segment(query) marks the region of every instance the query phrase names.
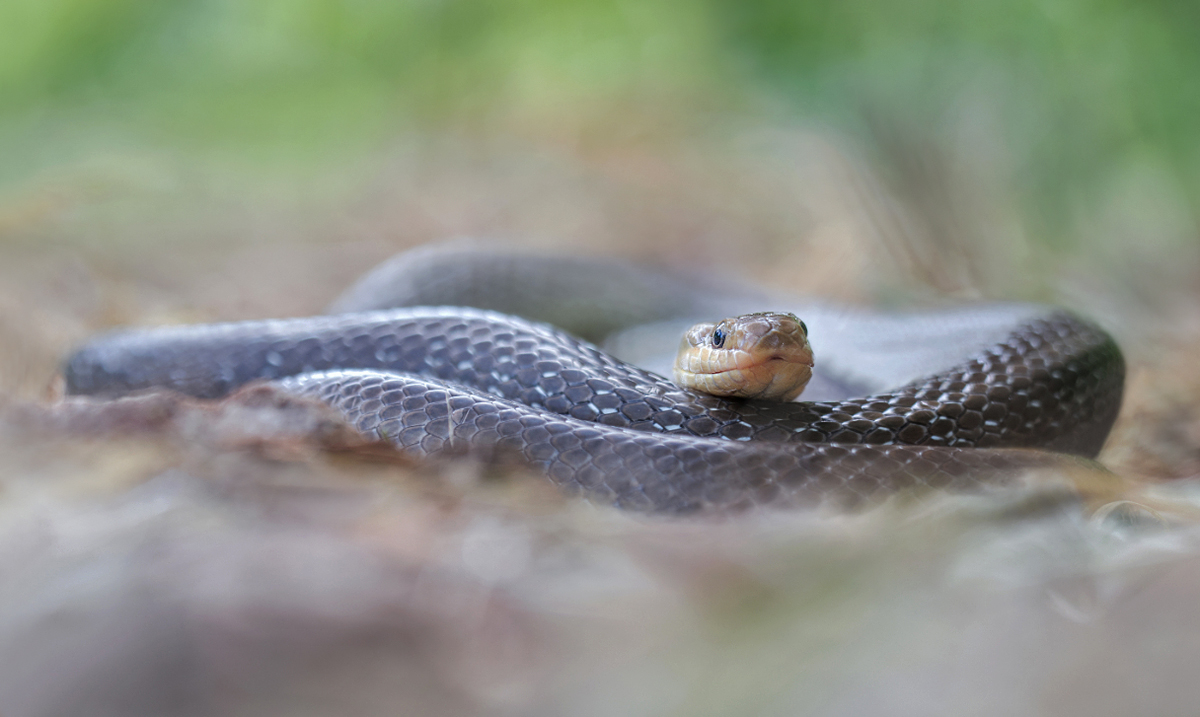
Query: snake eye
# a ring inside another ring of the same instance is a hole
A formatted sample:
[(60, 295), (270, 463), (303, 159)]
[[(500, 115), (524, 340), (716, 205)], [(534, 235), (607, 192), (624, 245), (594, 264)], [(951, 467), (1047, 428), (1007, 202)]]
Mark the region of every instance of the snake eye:
[(726, 337), (724, 332), (718, 328), (712, 333), (712, 345), (716, 348), (721, 348), (723, 345)]
[(808, 335), (808, 329), (805, 323), (802, 320), (798, 322), (801, 329), (806, 336)]

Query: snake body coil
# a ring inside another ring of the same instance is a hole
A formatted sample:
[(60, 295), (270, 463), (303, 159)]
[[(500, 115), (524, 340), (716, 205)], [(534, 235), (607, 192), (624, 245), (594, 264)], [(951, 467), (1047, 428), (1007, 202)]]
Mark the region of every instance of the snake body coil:
[(634, 367), (558, 329), (503, 314), (461, 307), (429, 307), (348, 313), (332, 316), (116, 332), (92, 341), (69, 359), (65, 371), (69, 393), (115, 396), (150, 388), (169, 388), (202, 398), (218, 398), (251, 381), (276, 380), (287, 390), (316, 396), (338, 408), (362, 431), (386, 437), (408, 450), (428, 454), (463, 451), (483, 456), (511, 455), (594, 497), (630, 507), (674, 511), (805, 500), (839, 490), (857, 496), (915, 483), (946, 485), (967, 483), (987, 474), (1060, 460), (1047, 453), (1007, 449), (1036, 447), (1090, 458), (1098, 452), (1119, 409), (1124, 370), (1119, 350), (1104, 332), (1068, 313), (1047, 311), (1012, 325), (1004, 338), (924, 378), (861, 398), (791, 403), (728, 400), (683, 390), (659, 375)]

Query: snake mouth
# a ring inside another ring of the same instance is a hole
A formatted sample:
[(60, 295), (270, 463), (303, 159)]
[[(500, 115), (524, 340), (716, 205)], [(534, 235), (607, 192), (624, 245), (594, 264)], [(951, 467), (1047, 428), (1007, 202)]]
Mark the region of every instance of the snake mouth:
[(796, 366), (804, 366), (811, 370), (814, 366), (814, 359), (811, 353), (798, 356), (790, 356), (774, 354), (760, 360), (752, 360), (742, 365), (737, 366), (735, 370), (751, 370), (766, 366), (778, 366), (781, 364), (788, 364)]
[(693, 375), (718, 376), (734, 372), (749, 371), (767, 366), (783, 364), (789, 364), (806, 367), (812, 369), (815, 365), (812, 357), (798, 360), (790, 357), (778, 355), (774, 355), (758, 360), (739, 361), (730, 366), (712, 367), (706, 370), (689, 370)]
[[(814, 361), (811, 356), (804, 360), (797, 360), (778, 355), (771, 356), (761, 363), (783, 362), (800, 364), (812, 368), (815, 366)], [(751, 364), (752, 367), (755, 364)]]
[(742, 361), (739, 365), (709, 371), (690, 382), (694, 388), (720, 396), (778, 401), (791, 401), (799, 395), (812, 377), (813, 363), (811, 355), (783, 355), (773, 354), (757, 358), (754, 362)]

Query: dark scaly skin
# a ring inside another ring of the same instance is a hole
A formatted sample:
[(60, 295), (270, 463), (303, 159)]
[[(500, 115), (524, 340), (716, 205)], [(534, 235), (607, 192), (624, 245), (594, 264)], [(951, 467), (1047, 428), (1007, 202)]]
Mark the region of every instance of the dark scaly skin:
[(1041, 447), (1089, 457), (1097, 453), (1118, 410), (1124, 368), (1115, 345), (1103, 332), (1063, 313), (1016, 329), (1009, 340), (954, 369), (888, 393), (840, 402), (786, 403), (728, 400), (684, 390), (664, 378), (616, 360), (591, 345), (549, 327), (490, 312), (458, 308), (417, 308), (338, 316), (179, 327), (121, 332), (98, 338), (72, 356), (65, 369), (68, 393), (116, 396), (147, 388), (169, 388), (200, 398), (218, 398), (249, 382), (333, 369), (383, 369), (455, 382), (555, 413), (609, 425), (663, 433), (742, 440), (819, 443), (899, 444), (966, 447)]
[(711, 291), (701, 276), (680, 274), (621, 261), (591, 257), (523, 252), (471, 240), (458, 240), (414, 248), (391, 257), (360, 278), (330, 305), (326, 313), (338, 314), (417, 306), (460, 306), (496, 311), (556, 326), (588, 341), (600, 342), (613, 333), (629, 327), (696, 313), (717, 318), (748, 312), (752, 309), (729, 311), (731, 301), (769, 309), (770, 301), (759, 291), (725, 282), (719, 291)]
[(340, 410), (361, 433), (386, 439), (416, 455), (470, 455), (486, 461), (513, 459), (542, 471), (565, 490), (628, 509), (678, 513), (737, 510), (759, 505), (784, 507), (834, 501), (845, 507), (884, 496), (903, 488), (977, 488), (981, 477), (1007, 476), (1032, 468), (1067, 468), (1082, 462), (1064, 456), (1028, 450), (856, 445), (788, 444), (714, 440), (686, 435), (657, 435), (577, 420), (470, 389), (377, 371), (311, 372), (277, 382), (286, 391), (316, 397)]
[[(497, 444), (564, 484), (625, 506), (671, 512), (776, 502), (787, 504), (834, 492), (860, 497), (911, 485), (954, 486), (1005, 477), (1032, 465), (1060, 465), (1065, 458), (1032, 451), (978, 450), (989, 447), (1044, 447), (1088, 457), (1098, 452), (1119, 406), (1124, 364), (1111, 338), (1087, 323), (1061, 312), (1015, 327), (1008, 339), (953, 369), (891, 392), (849, 401), (813, 403), (767, 403), (727, 400), (685, 391), (664, 378), (630, 366), (563, 332), (502, 314), (453, 307), (406, 309), (334, 316), (117, 332), (94, 340), (71, 357), (65, 371), (69, 393), (115, 396), (149, 388), (169, 388), (202, 398), (218, 398), (251, 381), (298, 377), (282, 385), (316, 395), (341, 409), (362, 430), (379, 433), (407, 449), (432, 454), (445, 451), (429, 406), (448, 405), (455, 411), (455, 437), (475, 448)], [(348, 373), (338, 378), (312, 374), (337, 369), (372, 369), (413, 374), (453, 385), (413, 378)]]
[[(911, 312), (879, 322), (838, 309), (832, 322), (829, 308), (802, 297), (774, 295), (724, 276), (716, 290), (709, 274), (682, 274), (619, 261), (518, 250), (480, 241), (460, 240), (419, 247), (393, 256), (359, 279), (330, 306), (331, 313), (445, 304), (495, 310), (560, 327), (575, 335), (598, 341), (632, 326), (689, 317), (688, 324), (769, 309), (794, 311), (815, 326), (816, 315), (825, 315), (825, 332), (816, 343), (818, 372), (829, 378), (829, 332), (836, 331), (868, 346), (889, 365), (911, 366), (904, 376), (846, 396), (869, 396), (833, 402), (812, 402), (803, 408), (702, 399), (678, 406), (686, 432), (745, 440), (797, 440), (813, 442), (971, 446), (1031, 446), (1093, 457), (1099, 452), (1120, 409), (1125, 371), (1122, 355), (1112, 338), (1096, 327), (1069, 314), (1035, 306), (1025, 313), (1008, 304), (966, 306), (954, 318), (942, 312)], [(994, 336), (981, 343), (955, 342), (943, 332), (929, 331), (929, 324), (952, 325), (969, 335), (972, 324), (984, 325), (995, 308), (1008, 315)], [(650, 419), (639, 406), (630, 423), (637, 428), (675, 432), (679, 416), (654, 403)], [(551, 408), (596, 421), (595, 408), (572, 394), (570, 404)], [(919, 345), (936, 350), (921, 350), (921, 364), (897, 360), (896, 351)], [(654, 388), (677, 402), (677, 388), (653, 374)], [(859, 357), (835, 354), (833, 369), (855, 369)], [(621, 417), (601, 414), (597, 420), (612, 423)], [(534, 396), (505, 394), (532, 404)], [(670, 335), (667, 346), (678, 346), (678, 335)]]

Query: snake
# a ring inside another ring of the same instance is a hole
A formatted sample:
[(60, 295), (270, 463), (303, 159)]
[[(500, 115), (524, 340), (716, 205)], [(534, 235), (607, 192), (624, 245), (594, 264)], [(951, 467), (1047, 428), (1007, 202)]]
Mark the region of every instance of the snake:
[[(219, 399), (257, 381), (329, 404), (359, 431), (418, 456), (463, 456), (487, 463), (515, 463), (544, 475), (569, 493), (622, 508), (659, 513), (692, 513), (876, 500), (907, 489), (972, 489), (1006, 483), (1031, 471), (1068, 468), (1098, 455), (1120, 408), (1126, 366), (1115, 340), (1097, 325), (1065, 310), (1032, 304), (990, 303), (899, 312), (854, 309), (722, 281), (715, 292), (703, 276), (614, 260), (547, 254), (452, 243), (403, 252), (365, 275), (319, 316), (117, 330), (90, 339), (65, 360), (66, 393), (114, 398), (151, 390), (170, 390), (202, 399)], [(657, 353), (679, 344), (678, 326), (770, 309), (801, 316), (818, 349), (805, 399), (796, 401), (716, 396), (680, 386), (655, 369)]]

